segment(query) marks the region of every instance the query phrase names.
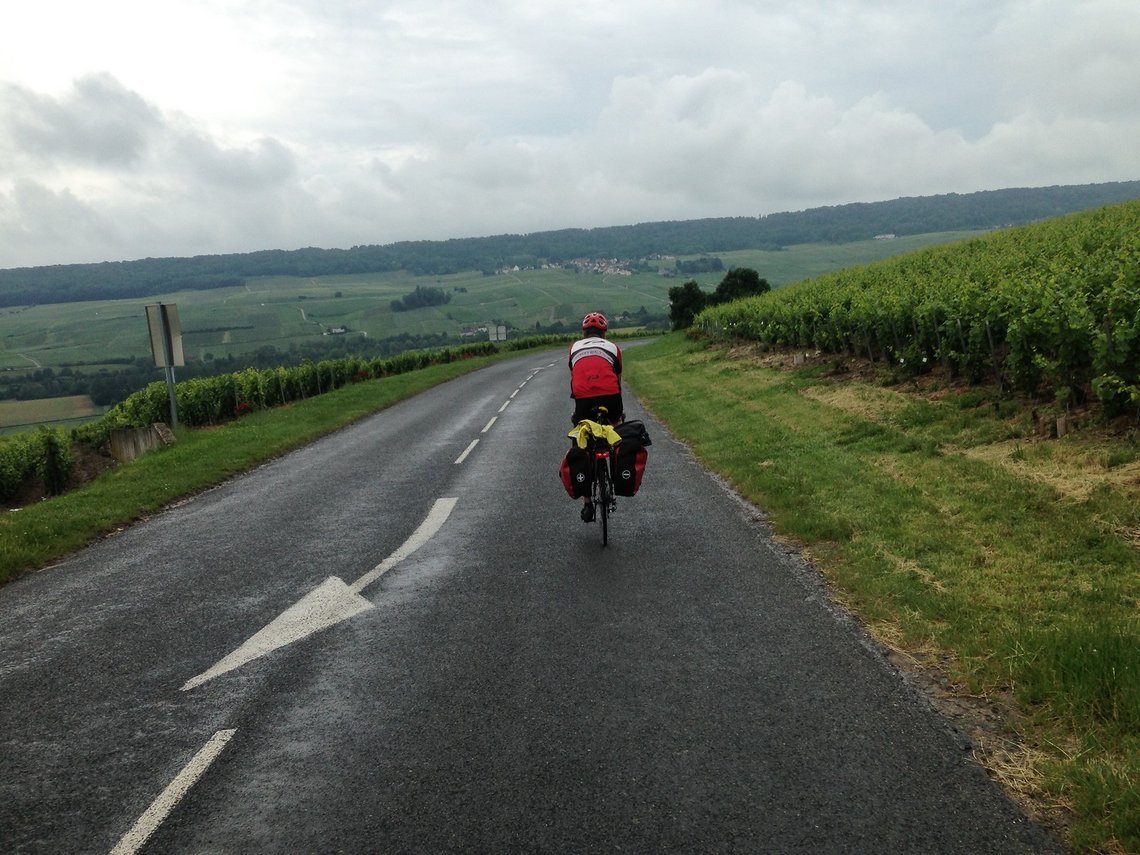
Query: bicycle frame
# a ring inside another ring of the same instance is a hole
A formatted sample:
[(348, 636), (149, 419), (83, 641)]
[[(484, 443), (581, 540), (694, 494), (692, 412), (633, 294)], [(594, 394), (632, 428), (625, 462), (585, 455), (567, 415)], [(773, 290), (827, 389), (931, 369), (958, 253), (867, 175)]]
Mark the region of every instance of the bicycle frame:
[(596, 448), (593, 453), (594, 459), (594, 472), (592, 492), (592, 499), (595, 509), (595, 518), (601, 522), (603, 547), (608, 544), (608, 523), (609, 515), (616, 507), (611, 476), (611, 455), (612, 449), (607, 445), (603, 448)]
[[(608, 522), (610, 513), (617, 509), (612, 478), (612, 448), (606, 440), (598, 439), (592, 441), (589, 448), (592, 462), (590, 501), (593, 507), (595, 520), (601, 522), (603, 547), (608, 544)], [(592, 414), (594, 421), (604, 425), (611, 425), (606, 407), (596, 407)]]

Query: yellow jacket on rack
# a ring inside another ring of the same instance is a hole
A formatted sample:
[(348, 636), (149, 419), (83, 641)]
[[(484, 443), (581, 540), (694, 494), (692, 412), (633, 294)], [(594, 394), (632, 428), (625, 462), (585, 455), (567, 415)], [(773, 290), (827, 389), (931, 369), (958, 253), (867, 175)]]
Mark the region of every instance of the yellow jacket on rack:
[(576, 446), (583, 449), (588, 446), (590, 437), (606, 440), (612, 447), (618, 445), (621, 441), (621, 436), (611, 427), (587, 419), (580, 422), (567, 435), (576, 441)]

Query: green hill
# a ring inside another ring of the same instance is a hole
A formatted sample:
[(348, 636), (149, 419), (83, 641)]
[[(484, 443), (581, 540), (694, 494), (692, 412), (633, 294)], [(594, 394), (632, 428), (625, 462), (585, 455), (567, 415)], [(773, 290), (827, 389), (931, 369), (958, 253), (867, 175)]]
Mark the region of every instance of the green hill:
[[(112, 404), (156, 378), (143, 313), (145, 303), (157, 300), (178, 305), (188, 366), (178, 371), (180, 379), (232, 372), (248, 366), (265, 368), (353, 356), (364, 358), (388, 357), (405, 350), (452, 345), (487, 337), (486, 326), (492, 322), (510, 327), (510, 337), (575, 330), (584, 312), (601, 309), (618, 326), (668, 325), (668, 290), (678, 277), (669, 275), (680, 258), (656, 259), (652, 268), (633, 270), (569, 265), (509, 270), (488, 277), (477, 271), (420, 278), (404, 271), (317, 277), (262, 277), (235, 287), (165, 293), (153, 297), (0, 308), (0, 399), (24, 400), (89, 394), (100, 407)], [(777, 251), (749, 250), (717, 254), (721, 267), (746, 266), (759, 270), (774, 286), (938, 243), (963, 239), (977, 233), (942, 233), (838, 245), (803, 245)], [(437, 289), (451, 299), (406, 311), (394, 310), (416, 287)], [(723, 271), (696, 276), (711, 287), (723, 276)]]
[(406, 271), (417, 276), (444, 276), (473, 270), (489, 273), (508, 267), (540, 266), (544, 262), (562, 263), (582, 258), (637, 260), (663, 254), (694, 255), (752, 249), (774, 249), (808, 243), (849, 243), (888, 234), (906, 236), (937, 232), (980, 230), (1030, 222), (1080, 210), (1140, 198), (1140, 181), (1060, 187), (1026, 188), (908, 198), (872, 203), (859, 203), (753, 217), (714, 218), (435, 241), (416, 241), (338, 249), (270, 250), (241, 254), (141, 260), (0, 270), (0, 306), (146, 297), (176, 291), (241, 287), (248, 279), (267, 276), (318, 277)]

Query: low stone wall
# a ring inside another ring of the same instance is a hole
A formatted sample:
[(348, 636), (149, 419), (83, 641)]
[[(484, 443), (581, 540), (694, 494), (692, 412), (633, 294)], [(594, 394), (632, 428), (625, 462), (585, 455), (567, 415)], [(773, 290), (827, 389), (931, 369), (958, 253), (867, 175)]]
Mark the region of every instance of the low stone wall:
[(175, 436), (164, 423), (158, 423), (142, 428), (112, 429), (109, 436), (111, 456), (121, 463), (127, 462), (159, 447), (172, 444)]

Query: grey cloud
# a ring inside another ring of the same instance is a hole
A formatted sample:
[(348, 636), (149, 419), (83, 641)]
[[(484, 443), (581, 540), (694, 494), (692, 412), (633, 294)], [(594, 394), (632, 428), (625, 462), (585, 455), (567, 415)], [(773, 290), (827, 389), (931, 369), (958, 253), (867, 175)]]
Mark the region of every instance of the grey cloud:
[[(228, 37), (242, 39), (248, 51), (226, 53), (207, 81), (174, 80), (172, 90), (150, 89), (109, 63), (129, 87), (104, 74), (85, 78), (59, 97), (12, 84), (0, 92), (0, 265), (34, 257), (41, 262), (318, 245), (334, 246), (668, 219), (762, 213), (909, 195), (1140, 178), (1134, 141), (1140, 134), (1140, 63), (1131, 38), (1140, 26), (1136, 0), (916, 3), (905, 0), (708, 0), (582, 0), (570, 10), (558, 1), (464, 3), (459, 0), (396, 0), (367, 4), (346, 0), (238, 0), (209, 5)], [(63, 223), (101, 238), (73, 246)], [(250, 84), (233, 100), (220, 87), (229, 78)], [(32, 179), (46, 196), (12, 189), (20, 179)], [(200, 116), (176, 100), (193, 91)]]
[(21, 179), (14, 182), (9, 193), (0, 192), (0, 247), (19, 247), (20, 257), (14, 263), (0, 255), (0, 266), (55, 263), (60, 246), (67, 246), (76, 258), (104, 259), (109, 249), (113, 252), (119, 248), (115, 229), (99, 211), (68, 190), (55, 191), (31, 179)]
[(0, 105), (4, 131), (16, 148), (41, 159), (62, 158), (77, 163), (122, 167), (137, 163), (143, 158), (151, 135), (162, 126), (160, 115), (137, 94), (128, 90), (108, 74), (93, 74), (75, 81), (73, 89), (62, 98), (57, 99), (35, 93), (25, 88), (9, 84), (0, 89)]
[(264, 137), (245, 147), (225, 147), (199, 132), (188, 131), (179, 135), (172, 147), (178, 163), (191, 181), (201, 181), (213, 187), (244, 192), (277, 186), (295, 176), (297, 169), (295, 155), (278, 140)]

